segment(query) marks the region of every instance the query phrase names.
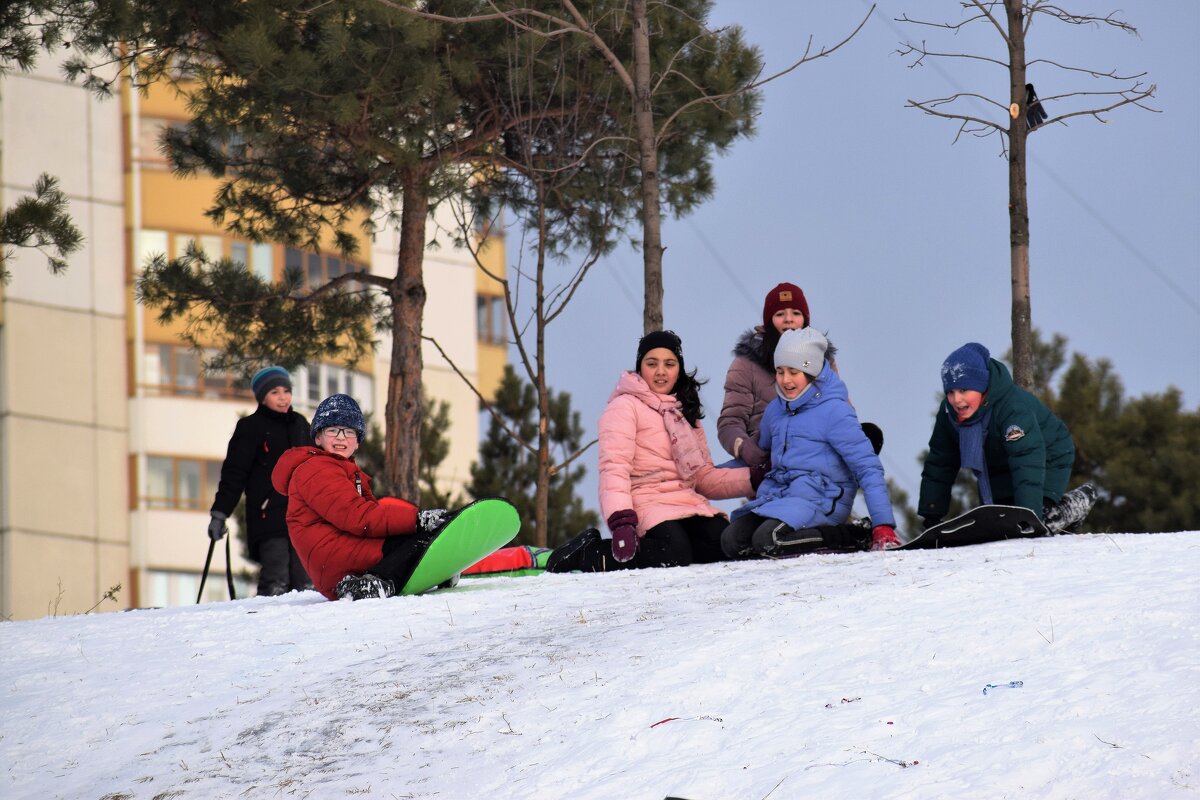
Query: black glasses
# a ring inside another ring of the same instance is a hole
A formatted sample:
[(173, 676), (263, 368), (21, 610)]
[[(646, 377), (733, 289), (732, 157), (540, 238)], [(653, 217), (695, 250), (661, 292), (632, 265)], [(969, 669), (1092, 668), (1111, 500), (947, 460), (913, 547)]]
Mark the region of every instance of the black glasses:
[(358, 433), (354, 428), (340, 427), (328, 427), (323, 430), (321, 434), (331, 436), (331, 438), (342, 438), (356, 440), (358, 439)]

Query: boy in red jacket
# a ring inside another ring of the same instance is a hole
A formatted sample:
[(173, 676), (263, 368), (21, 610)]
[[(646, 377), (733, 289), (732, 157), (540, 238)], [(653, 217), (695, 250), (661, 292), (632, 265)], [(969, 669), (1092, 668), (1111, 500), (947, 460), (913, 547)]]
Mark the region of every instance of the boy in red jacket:
[(418, 508), (400, 499), (382, 505), (371, 492), (371, 480), (352, 460), (365, 434), (365, 420), (357, 402), (346, 394), (334, 394), (321, 401), (313, 418), (311, 429), (315, 446), (291, 448), (282, 455), (271, 476), (275, 489), (289, 497), (287, 519), (290, 538), (316, 589), (330, 600), (340, 598), (358, 599), (393, 596), (403, 587), (433, 536), (418, 533)]

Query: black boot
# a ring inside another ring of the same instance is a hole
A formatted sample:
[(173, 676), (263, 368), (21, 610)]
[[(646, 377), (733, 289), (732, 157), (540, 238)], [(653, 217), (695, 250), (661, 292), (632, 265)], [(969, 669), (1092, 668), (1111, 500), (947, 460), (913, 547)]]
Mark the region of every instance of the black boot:
[(602, 540), (600, 531), (594, 528), (588, 528), (580, 534), (555, 548), (552, 552), (547, 561), (546, 571), (552, 573), (562, 573), (582, 570), (584, 566), (584, 559), (589, 549), (597, 546)]
[(337, 585), (334, 593), (341, 599), (359, 600), (373, 598), (385, 598), (394, 596), (396, 592), (393, 582), (376, 576), (369, 573), (360, 576), (350, 575), (343, 578)]

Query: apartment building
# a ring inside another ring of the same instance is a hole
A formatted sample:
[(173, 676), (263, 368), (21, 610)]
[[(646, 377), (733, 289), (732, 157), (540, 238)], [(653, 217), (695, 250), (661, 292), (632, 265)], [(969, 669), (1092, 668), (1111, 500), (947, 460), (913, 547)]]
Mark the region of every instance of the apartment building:
[[(204, 216), (218, 182), (209, 178), (181, 179), (171, 173), (156, 144), (162, 129), (185, 120), (184, 104), (166, 89), (100, 100), (60, 77), (57, 64), (45, 58), (36, 71), (0, 78), (0, 207), (9, 207), (31, 190), (42, 171), (57, 176), (86, 242), (63, 275), (51, 275), (42, 253), (19, 249), (6, 264), (13, 277), (0, 291), (0, 619), (25, 619), (51, 615), (194, 603), (209, 541), (204, 531), (227, 441), (239, 416), (253, 411), (255, 403), (242, 377), (202, 371), (200, 359), (179, 338), (180, 328), (160, 325), (154, 311), (136, 305), (132, 286), (141, 264), (158, 253), (174, 258), (193, 244), (212, 256), (230, 257), (267, 279), (295, 266), (313, 283), (353, 268), (394, 275), (398, 235), (390, 229), (362, 241), (357, 261), (332, 251), (310, 252), (231, 237)], [(506, 360), (499, 285), (480, 271), (469, 251), (455, 247), (449, 235), (456, 222), (446, 213), (430, 227), (442, 241), (424, 259), (427, 302), (423, 329), (487, 396), (497, 384)], [(424, 391), (450, 405), (450, 452), (439, 470), (443, 488), (458, 488), (469, 479), (469, 466), (477, 458), (480, 422), (477, 398), (433, 346), (424, 347)], [(383, 339), (374, 358), (358, 364), (310, 363), (293, 373), (295, 407), (308, 417), (322, 397), (337, 391), (353, 394), (381, 425), (389, 371), (390, 341)], [(483, 251), (491, 272), (504, 273), (504, 240), (492, 235)], [(211, 574), (204, 599), (224, 599), (224, 579)], [(253, 574), (234, 546), (233, 571), (240, 576)], [(224, 552), (214, 557), (213, 572), (224, 572)], [(240, 595), (252, 592), (253, 581), (241, 580)]]

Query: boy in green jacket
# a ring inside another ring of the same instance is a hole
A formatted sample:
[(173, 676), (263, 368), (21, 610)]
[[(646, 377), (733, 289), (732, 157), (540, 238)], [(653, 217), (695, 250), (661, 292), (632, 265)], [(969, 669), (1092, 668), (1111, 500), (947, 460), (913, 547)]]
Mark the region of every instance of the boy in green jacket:
[(1066, 492), (1076, 451), (1068, 428), (1040, 400), (1014, 383), (1008, 369), (981, 344), (972, 342), (954, 350), (942, 365), (941, 374), (946, 399), (939, 408), (922, 474), (918, 512), (928, 527), (939, 522), (948, 510), (952, 487), (961, 467), (970, 468), (977, 478), (982, 503), (1023, 506), (1040, 515), (1053, 533), (1080, 523), (1095, 503), (1096, 493), (1090, 483)]

